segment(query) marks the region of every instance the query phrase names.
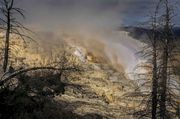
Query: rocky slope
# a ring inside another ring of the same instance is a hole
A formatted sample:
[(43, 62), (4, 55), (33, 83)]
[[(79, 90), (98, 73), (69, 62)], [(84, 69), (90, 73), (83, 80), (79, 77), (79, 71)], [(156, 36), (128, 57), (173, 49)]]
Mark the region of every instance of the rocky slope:
[[(134, 103), (124, 98), (123, 95), (126, 93), (134, 90), (136, 86), (133, 81), (129, 80), (122, 71), (115, 69), (111, 64), (99, 62), (91, 59), (97, 59), (92, 55), (84, 53), (84, 50), (78, 50), (79, 54), (83, 54), (86, 56), (80, 55), (76, 55), (79, 59), (83, 61), (87, 68), (88, 69), (79, 76), (81, 77), (72, 78), (68, 79), (64, 79), (63, 82), (66, 83), (65, 92), (63, 95), (55, 96), (55, 100), (60, 103), (61, 107), (67, 111), (72, 111), (72, 112), (82, 116), (85, 115), (84, 118), (87, 119), (99, 119), (98, 114), (101, 118), (118, 119), (129, 119), (133, 117), (127, 115), (127, 111), (128, 112), (133, 109), (135, 105)], [(85, 57), (85, 59), (82, 58)], [(83, 51), (82, 53), (80, 52)]]
[[(112, 64), (102, 52), (101, 52), (103, 46), (101, 43), (93, 42), (98, 46), (96, 50), (89, 50), (90, 47), (84, 47), (80, 45), (75, 45), (71, 42), (74, 45), (68, 44), (63, 50), (71, 54), (79, 60), (76, 60), (86, 67), (85, 71), (78, 75), (69, 78), (65, 78), (61, 77), (62, 81), (66, 84), (64, 94), (58, 95), (54, 98), (56, 102), (58, 102), (60, 106), (59, 106), (63, 111), (75, 113), (84, 119), (99, 119), (103, 118), (114, 119), (131, 119), (132, 117), (126, 113), (133, 110), (136, 105), (131, 99), (126, 99), (123, 95), (134, 90), (136, 88), (136, 84), (131, 80), (127, 78), (122, 66), (116, 62)], [(61, 52), (62, 49), (54, 48), (57, 51), (52, 51), (54, 55), (49, 55), (45, 54), (37, 53), (30, 51), (23, 46), (17, 46), (14, 48), (27, 49), (25, 50), (21, 50), (25, 52), (13, 53), (17, 55), (17, 60), (11, 62), (14, 67), (18, 66), (22, 66), (22, 64), (26, 64), (28, 66), (44, 66), (56, 60)], [(22, 42), (17, 44), (23, 44)], [(44, 50), (40, 51), (44, 53)], [(23, 60), (21, 62), (19, 58)], [(102, 47), (99, 47), (100, 44)]]

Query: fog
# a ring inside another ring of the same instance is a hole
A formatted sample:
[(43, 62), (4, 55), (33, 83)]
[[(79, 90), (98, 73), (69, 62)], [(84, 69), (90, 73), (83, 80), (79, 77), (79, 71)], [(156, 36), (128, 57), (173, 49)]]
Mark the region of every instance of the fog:
[[(38, 34), (42, 43), (47, 47), (51, 48), (51, 43), (47, 42), (61, 42), (61, 34), (64, 33), (69, 35), (73, 34), (74, 37), (81, 37), (83, 41), (88, 42), (91, 49), (97, 49), (98, 45), (94, 46), (90, 43), (98, 41), (106, 45), (101, 54), (105, 54), (113, 63), (113, 55), (117, 55), (118, 61), (124, 68), (126, 72), (132, 72), (133, 68), (137, 63), (139, 59), (135, 54), (140, 48), (140, 42), (131, 38), (124, 32), (120, 32), (117, 30), (119, 26), (127, 26), (136, 25), (149, 19), (147, 13), (153, 12), (152, 10), (154, 7), (154, 0), (18, 0), (17, 6), (24, 8), (27, 17), (25, 23), (27, 26)], [(40, 37), (44, 35), (45, 37)]]

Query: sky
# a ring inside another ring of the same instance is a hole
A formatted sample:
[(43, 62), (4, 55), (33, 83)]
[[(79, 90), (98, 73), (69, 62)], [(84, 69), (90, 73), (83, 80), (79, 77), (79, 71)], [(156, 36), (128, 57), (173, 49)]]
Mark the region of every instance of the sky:
[[(24, 24), (31, 28), (33, 31), (47, 37), (43, 37), (43, 42), (46, 41), (52, 42), (54, 38), (58, 37), (61, 32), (77, 33), (76, 34), (84, 36), (84, 40), (89, 39), (96, 39), (100, 40), (106, 44), (106, 51), (108, 55), (115, 51), (119, 58), (120, 64), (121, 62), (126, 69), (132, 68), (132, 66), (139, 62), (136, 58), (135, 54), (137, 51), (139, 46), (137, 42), (126, 34), (122, 33), (121, 34), (117, 33), (117, 28), (120, 26), (135, 26), (146, 22), (153, 13), (157, 0), (16, 0), (16, 6), (23, 8), (25, 11), (26, 19), (24, 22)], [(180, 16), (177, 15), (175, 20), (177, 24)], [(48, 48), (49, 43), (45, 42)], [(178, 7), (175, 11), (176, 13), (178, 11)], [(114, 49), (112, 50), (107, 50), (108, 49)]]
[(67, 24), (74, 25), (78, 25), (83, 23), (89, 25), (97, 25), (105, 27), (107, 24), (107, 27), (112, 27), (120, 25), (134, 25), (139, 23), (145, 21), (148, 13), (151, 12), (151, 9), (154, 8), (154, 4), (153, 0), (18, 0), (17, 5), (23, 8), (26, 12), (27, 20), (25, 21), (29, 24), (36, 26), (40, 26), (52, 31), (59, 28), (63, 25), (69, 23)]
[[(16, 5), (19, 7), (23, 8), (25, 11), (26, 19), (25, 21), (29, 26), (41, 29), (42, 30), (51, 31), (55, 31), (59, 29), (71, 27), (75, 28), (80, 27), (85, 27), (82, 29), (90, 29), (94, 27), (98, 28), (111, 29), (115, 29), (119, 26), (124, 25), (138, 25), (143, 23), (146, 22), (153, 13), (157, 0), (16, 0)], [(176, 17), (176, 23), (178, 23), (180, 17), (178, 14)], [(175, 1), (179, 1), (177, 0), (172, 0)]]

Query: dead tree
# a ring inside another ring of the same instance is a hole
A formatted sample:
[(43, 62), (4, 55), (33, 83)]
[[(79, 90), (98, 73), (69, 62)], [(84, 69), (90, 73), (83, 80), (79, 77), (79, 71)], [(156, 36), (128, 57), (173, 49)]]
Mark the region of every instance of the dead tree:
[[(159, 57), (158, 59), (159, 51), (159, 44), (160, 46), (159, 39), (159, 34), (160, 32), (158, 28), (158, 23), (157, 19), (158, 15), (159, 3), (158, 3), (155, 10), (154, 14), (150, 22), (150, 28), (151, 29), (147, 30), (146, 34), (149, 41), (143, 48), (143, 50), (138, 53), (143, 58), (147, 60), (146, 64), (142, 66), (138, 67), (140, 68), (144, 68), (145, 66), (147, 70), (149, 70), (148, 74), (143, 74), (145, 75), (144, 84), (143, 82), (140, 86), (140, 88), (143, 86), (149, 89), (149, 91), (142, 91), (142, 95), (143, 93), (147, 93), (149, 95), (146, 97), (144, 97), (143, 102), (146, 101), (145, 107), (143, 114), (140, 113), (142, 113), (142, 109), (139, 114), (139, 111), (136, 113), (139, 118), (146, 117), (148, 117), (153, 119), (157, 119), (158, 98), (158, 80), (159, 70), (158, 63)], [(148, 75), (150, 78), (150, 80), (147, 79)], [(151, 87), (148, 87), (149, 86)]]
[[(157, 29), (159, 36), (158, 40), (159, 44), (159, 48), (157, 56), (158, 57), (160, 58), (156, 59), (156, 64), (157, 62), (159, 63), (155, 65), (157, 65), (159, 69), (158, 76), (158, 81), (155, 82), (158, 84), (155, 84), (157, 88), (156, 87), (157, 95), (159, 97), (156, 97), (157, 101), (157, 107), (151, 107), (153, 108), (151, 109), (156, 108), (156, 118), (158, 117), (162, 119), (173, 118), (174, 115), (172, 110), (176, 110), (177, 103), (178, 102), (174, 101), (178, 99), (175, 93), (178, 89), (172, 88), (172, 82), (175, 82), (176, 78), (172, 78), (172, 76), (176, 76), (174, 69), (175, 70), (176, 70), (174, 66), (171, 64), (173, 64), (173, 60), (170, 58), (174, 57), (174, 50), (178, 49), (177, 48), (176, 44), (175, 46), (175, 41), (177, 41), (176, 37), (173, 32), (173, 29), (174, 27), (172, 23), (173, 13), (173, 6), (170, 5), (170, 1), (168, 0), (160, 0), (159, 5), (157, 6), (161, 6), (163, 12), (164, 11), (166, 12), (161, 14), (163, 15), (160, 15), (160, 18), (162, 22), (158, 24), (161, 26)], [(153, 96), (152, 99), (153, 101)]]
[(164, 22), (162, 28), (163, 26), (163, 33), (162, 40), (161, 40), (163, 45), (162, 46), (162, 62), (160, 79), (159, 84), (159, 98), (160, 114), (160, 118), (165, 119), (169, 117), (167, 110), (167, 103), (168, 81), (169, 76), (168, 71), (169, 68), (168, 67), (170, 63), (170, 60), (169, 60), (171, 52), (172, 52), (171, 48), (173, 47), (174, 37), (172, 30), (172, 26), (173, 28), (171, 21), (172, 13), (171, 15), (171, 10), (169, 5), (169, 1), (167, 0), (165, 0), (161, 3), (165, 5), (165, 14), (163, 16)]
[(7, 70), (9, 58), (10, 46), (11, 35), (13, 34), (19, 36), (23, 41), (26, 38), (33, 39), (27, 35), (23, 32), (21, 31), (31, 31), (25, 27), (20, 23), (16, 17), (16, 15), (18, 15), (24, 18), (25, 18), (24, 13), (23, 15), (23, 10), (21, 8), (15, 7), (15, 0), (1, 0), (0, 2), (1, 6), (0, 9), (2, 17), (0, 19), (1, 25), (0, 29), (4, 31), (5, 33), (4, 53), (3, 62), (3, 71), (6, 72)]
[(158, 25), (157, 18), (159, 6), (159, 2), (156, 7), (155, 13), (153, 17), (152, 18), (152, 32), (149, 36), (149, 38), (152, 44), (152, 56), (153, 54), (152, 59), (152, 84), (151, 99), (152, 97), (151, 106), (151, 113), (152, 119), (157, 119), (157, 114), (158, 98), (158, 60), (157, 62), (158, 58), (158, 43), (159, 45), (158, 39), (159, 37), (158, 32), (159, 34), (157, 23)]
[[(178, 45), (175, 44), (179, 42), (174, 34), (172, 22), (173, 14), (172, 9), (168, 0), (160, 0), (158, 4), (156, 9), (155, 14), (153, 17), (152, 24), (150, 25), (151, 29), (147, 31), (147, 35), (150, 42), (147, 43), (145, 47), (143, 47), (143, 50), (139, 52), (143, 58), (145, 58), (150, 65), (149, 69), (152, 73), (151, 77), (151, 81), (147, 81), (147, 74), (144, 82), (141, 86), (140, 84), (140, 89), (144, 86), (149, 89), (149, 91), (145, 91), (150, 95), (142, 99), (143, 103), (142, 109), (134, 113), (137, 117), (141, 118), (146, 117), (154, 119), (158, 118), (163, 119), (175, 118), (176, 117), (180, 115), (176, 114), (179, 112), (179, 106), (178, 101), (180, 97), (178, 96), (179, 94), (180, 89), (178, 88), (179, 84), (177, 80), (180, 80), (175, 76), (177, 76), (176, 71), (177, 73), (177, 66), (174, 65), (174, 62), (179, 62), (179, 59), (176, 57), (179, 56), (178, 49)], [(151, 84), (151, 88), (149, 88), (147, 84)], [(141, 90), (142, 94), (146, 92)], [(164, 12), (165, 10), (165, 13), (160, 13), (159, 11)], [(145, 67), (146, 65), (144, 66), (140, 66), (140, 68)]]

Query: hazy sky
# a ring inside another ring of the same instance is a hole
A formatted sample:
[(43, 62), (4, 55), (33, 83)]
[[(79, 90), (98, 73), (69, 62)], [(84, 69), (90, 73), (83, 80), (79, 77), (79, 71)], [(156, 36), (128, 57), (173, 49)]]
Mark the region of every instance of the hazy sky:
[[(23, 8), (26, 12), (27, 19), (26, 21), (27, 23), (37, 27), (38, 26), (53, 31), (51, 30), (59, 29), (63, 26), (65, 25), (74, 26), (79, 26), (79, 24), (81, 24), (85, 27), (94, 26), (92, 25), (97, 25), (100, 27), (112, 27), (120, 25), (136, 25), (147, 20), (148, 16), (150, 16), (156, 4), (154, 2), (158, 0), (15, 0), (17, 1), (17, 5)], [(174, 0), (172, 1), (176, 1), (178, 0)]]
[(129, 25), (133, 25), (145, 20), (148, 15), (148, 14), (154, 6), (153, 0), (17, 0), (17, 4), (21, 7), (23, 7), (26, 12), (27, 19), (26, 22), (33, 25), (37, 26), (46, 27), (51, 30), (56, 28), (60, 28), (63, 24), (69, 23), (69, 25), (78, 25), (81, 23), (89, 25), (96, 24), (100, 26), (114, 26), (122, 24)]

